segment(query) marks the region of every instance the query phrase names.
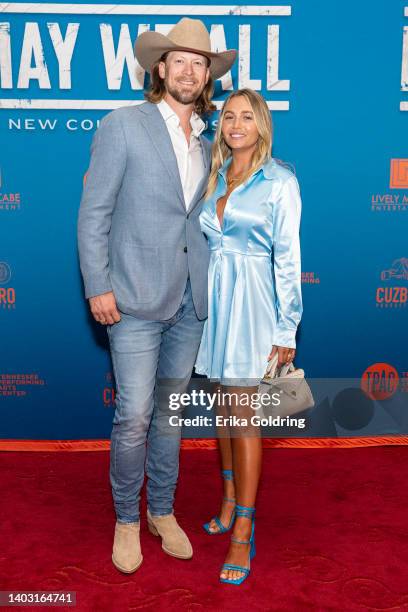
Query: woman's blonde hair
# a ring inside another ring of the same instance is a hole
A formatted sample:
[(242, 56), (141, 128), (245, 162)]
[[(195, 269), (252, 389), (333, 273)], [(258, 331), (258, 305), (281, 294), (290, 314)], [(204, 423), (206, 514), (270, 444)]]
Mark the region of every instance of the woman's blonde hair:
[[(166, 92), (165, 81), (159, 76), (159, 65), (161, 61), (165, 62), (169, 52), (167, 52), (157, 61), (153, 64), (150, 75), (150, 84), (149, 89), (144, 93), (145, 97), (148, 101), (156, 104), (162, 100)], [(197, 114), (201, 116), (213, 112), (217, 107), (211, 102), (214, 90), (214, 85), (212, 77), (210, 76), (208, 81), (199, 97), (195, 102), (194, 109)]]
[(257, 147), (252, 157), (251, 165), (247, 172), (235, 186), (244, 182), (249, 176), (263, 165), (267, 160), (271, 158), (273, 126), (269, 109), (263, 97), (255, 91), (248, 88), (244, 88), (231, 93), (225, 101), (220, 114), (215, 135), (212, 151), (212, 166), (207, 187), (206, 198), (213, 194), (216, 188), (218, 177), (218, 170), (232, 154), (231, 150), (225, 141), (222, 132), (223, 119), (229, 102), (232, 99), (239, 96), (244, 96), (249, 103), (254, 114), (254, 119), (259, 135)]

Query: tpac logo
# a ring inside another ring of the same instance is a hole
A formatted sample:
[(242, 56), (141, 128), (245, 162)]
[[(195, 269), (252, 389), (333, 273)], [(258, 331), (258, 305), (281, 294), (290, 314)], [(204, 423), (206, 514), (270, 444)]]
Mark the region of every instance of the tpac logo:
[(408, 159), (391, 159), (390, 176), (390, 189), (408, 189)]
[(386, 363), (376, 363), (368, 367), (362, 375), (361, 384), (361, 388), (367, 396), (374, 400), (381, 400), (386, 399), (392, 396), (398, 388), (399, 378), (398, 373), (394, 367)]
[(10, 266), (5, 262), (0, 262), (0, 308), (7, 309), (14, 309), (16, 300), (15, 289), (12, 287), (4, 287), (10, 282), (12, 273)]
[(45, 380), (41, 378), (38, 374), (34, 373), (25, 374), (25, 373), (20, 374), (0, 373), (0, 397), (23, 397), (28, 395), (33, 388), (46, 386)]
[[(408, 287), (400, 284), (407, 281), (408, 281), (408, 258), (400, 258), (395, 260), (394, 260), (390, 268), (382, 270), (380, 276), (381, 280), (388, 285), (376, 288), (376, 303), (377, 307), (386, 308), (392, 308), (405, 307), (408, 301)], [(393, 286), (388, 286), (393, 282), (394, 282)]]

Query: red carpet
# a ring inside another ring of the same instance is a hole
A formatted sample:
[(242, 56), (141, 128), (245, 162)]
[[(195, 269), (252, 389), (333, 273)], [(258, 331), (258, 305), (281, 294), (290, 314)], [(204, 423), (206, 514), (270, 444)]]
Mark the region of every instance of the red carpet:
[(143, 565), (134, 575), (126, 576), (116, 571), (110, 561), (114, 519), (108, 477), (108, 452), (56, 453), (0, 452), (1, 485), (1, 507), (0, 590), (76, 590), (78, 611), (117, 611), (156, 610), (197, 612), (242, 609), (281, 611), (392, 611), (408, 609), (408, 528), (407, 524), (408, 490), (406, 471), (408, 447), (403, 446), (347, 449), (273, 449), (265, 451), (263, 477), (257, 505), (257, 552), (250, 577), (242, 587), (221, 585), (217, 578), (229, 536), (209, 537), (200, 527), (218, 507), (221, 491), (216, 452), (201, 450), (182, 451), (181, 474), (175, 513), (191, 538), (195, 553), (192, 561), (175, 560), (163, 553), (158, 540), (148, 532), (143, 521), (142, 535)]

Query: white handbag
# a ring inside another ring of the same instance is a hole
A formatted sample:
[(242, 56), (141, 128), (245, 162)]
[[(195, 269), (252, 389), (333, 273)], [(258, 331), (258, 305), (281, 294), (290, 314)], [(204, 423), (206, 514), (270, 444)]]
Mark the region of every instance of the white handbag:
[(294, 368), (293, 363), (282, 366), (278, 371), (278, 354), (277, 352), (269, 362), (262, 380), (259, 385), (258, 394), (269, 394), (270, 400), (266, 405), (262, 402), (264, 415), (279, 416), (283, 417), (294, 415), (314, 406), (314, 399), (310, 388), (305, 379), (304, 369)]

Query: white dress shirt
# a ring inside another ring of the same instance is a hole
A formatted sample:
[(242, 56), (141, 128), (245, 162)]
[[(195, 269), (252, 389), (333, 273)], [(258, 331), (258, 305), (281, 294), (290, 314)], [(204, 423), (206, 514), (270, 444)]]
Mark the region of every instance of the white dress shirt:
[(205, 173), (203, 154), (200, 141), (198, 137), (205, 128), (205, 123), (194, 111), (190, 119), (190, 123), (192, 130), (189, 144), (181, 126), (179, 117), (163, 98), (157, 105), (160, 112), (166, 124), (170, 136), (177, 161), (184, 197), (185, 204), (187, 211), (189, 207), (198, 185)]

